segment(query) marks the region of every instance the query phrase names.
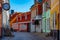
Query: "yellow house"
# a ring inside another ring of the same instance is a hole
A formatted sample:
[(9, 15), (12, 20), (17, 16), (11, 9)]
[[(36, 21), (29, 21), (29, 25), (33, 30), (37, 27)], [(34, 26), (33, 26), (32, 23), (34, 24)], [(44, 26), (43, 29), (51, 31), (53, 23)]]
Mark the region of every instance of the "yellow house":
[(59, 9), (59, 2), (60, 0), (51, 0), (51, 8), (50, 19), (50, 24), (51, 30), (59, 30), (60, 29), (58, 25), (59, 24), (58, 21), (59, 23), (58, 18), (58, 14), (60, 14)]

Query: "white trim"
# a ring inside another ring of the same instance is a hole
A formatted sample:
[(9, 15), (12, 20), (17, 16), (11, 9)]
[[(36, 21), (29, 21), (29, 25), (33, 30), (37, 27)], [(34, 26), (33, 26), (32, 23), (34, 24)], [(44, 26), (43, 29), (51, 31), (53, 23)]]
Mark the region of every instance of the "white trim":
[(25, 21), (27, 18), (27, 14), (25, 14)]
[(27, 21), (29, 22), (17, 22), (20, 23), (30, 23), (32, 21)]
[[(20, 23), (31, 23), (31, 21), (27, 21), (29, 22), (17, 22)], [(14, 23), (12, 24), (16, 24), (18, 23)]]
[(54, 13), (53, 18), (53, 24), (54, 22), (53, 26), (54, 24), (54, 29), (56, 29), (56, 23), (55, 25), (56, 20), (55, 22), (56, 17), (56, 13)]
[(0, 7), (2, 7), (1, 3), (0, 2)]

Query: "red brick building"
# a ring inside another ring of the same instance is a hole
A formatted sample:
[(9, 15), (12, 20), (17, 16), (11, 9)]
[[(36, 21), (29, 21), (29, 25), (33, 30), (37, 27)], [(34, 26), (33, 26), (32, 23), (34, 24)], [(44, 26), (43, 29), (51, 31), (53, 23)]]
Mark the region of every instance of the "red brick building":
[(29, 31), (30, 27), (31, 14), (30, 12), (20, 13), (22, 12), (18, 13), (17, 12), (13, 14), (12, 13), (10, 23), (10, 27), (17, 31)]

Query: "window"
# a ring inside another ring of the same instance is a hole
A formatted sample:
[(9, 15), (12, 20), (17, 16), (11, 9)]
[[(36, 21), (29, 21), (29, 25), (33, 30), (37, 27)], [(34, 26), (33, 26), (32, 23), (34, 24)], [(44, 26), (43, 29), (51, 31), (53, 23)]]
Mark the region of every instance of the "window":
[(20, 20), (22, 20), (22, 17), (20, 15)]
[(54, 13), (53, 16), (53, 29), (56, 29), (56, 13)]
[(1, 3), (0, 2), (0, 7), (2, 7)]
[(2, 7), (0, 2), (0, 12), (2, 12)]
[(25, 13), (25, 21), (27, 19), (27, 15)]

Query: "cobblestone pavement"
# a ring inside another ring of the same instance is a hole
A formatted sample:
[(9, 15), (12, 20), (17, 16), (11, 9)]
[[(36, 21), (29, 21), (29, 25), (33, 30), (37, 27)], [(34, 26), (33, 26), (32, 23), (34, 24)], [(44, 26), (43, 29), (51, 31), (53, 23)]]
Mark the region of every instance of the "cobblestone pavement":
[(46, 37), (47, 34), (45, 33), (31, 33), (38, 36), (42, 38), (43, 39), (44, 38), (46, 40), (58, 40), (56, 39), (55, 38), (50, 36)]
[[(22, 32), (14, 32), (14, 37), (4, 37), (0, 40), (49, 40), (44, 37), (36, 35), (34, 33)], [(49, 39), (51, 40), (51, 38)]]

